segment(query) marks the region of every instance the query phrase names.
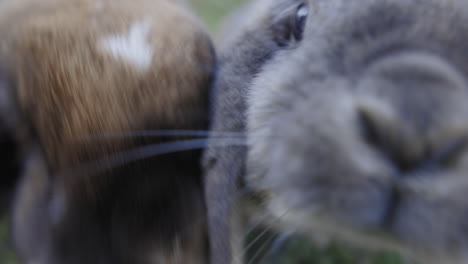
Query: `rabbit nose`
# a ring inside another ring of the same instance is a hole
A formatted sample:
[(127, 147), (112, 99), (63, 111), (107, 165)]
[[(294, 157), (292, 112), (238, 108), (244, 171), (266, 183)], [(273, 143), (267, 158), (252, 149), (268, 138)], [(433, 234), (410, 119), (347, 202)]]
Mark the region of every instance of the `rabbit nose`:
[(412, 171), (419, 168), (437, 156), (442, 156), (436, 163), (440, 163), (448, 157), (457, 152), (468, 133), (468, 123), (466, 102), (461, 98), (466, 98), (467, 90), (463, 76), (451, 65), (438, 57), (429, 54), (412, 52), (399, 54), (391, 57), (383, 58), (371, 64), (358, 85), (357, 90), (359, 100), (358, 111), (363, 137), (367, 142), (386, 156), (403, 172)]
[(447, 167), (467, 145), (468, 139), (467, 135), (462, 135), (456, 136), (435, 147), (425, 135), (410, 130), (410, 128), (401, 126), (398, 121), (387, 117), (376, 111), (370, 112), (366, 109), (360, 112), (360, 121), (363, 137), (367, 143), (378, 150), (393, 163), (400, 172), (409, 173), (419, 170), (426, 169), (431, 169), (443, 167)]

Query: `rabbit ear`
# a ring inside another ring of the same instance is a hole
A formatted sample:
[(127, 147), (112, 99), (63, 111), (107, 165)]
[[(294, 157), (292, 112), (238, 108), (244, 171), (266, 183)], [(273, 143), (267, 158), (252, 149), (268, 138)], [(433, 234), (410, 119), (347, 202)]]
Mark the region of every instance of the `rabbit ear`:
[(4, 70), (0, 68), (0, 176), (0, 213), (6, 208), (19, 174), (20, 168), (19, 160), (17, 160), (18, 154), (17, 140), (15, 138), (15, 126), (16, 128), (18, 114), (16, 109), (12, 92), (11, 82), (7, 77)]
[(7, 74), (6, 70), (0, 66), (0, 136), (7, 133), (12, 132), (16, 126), (18, 119), (18, 114), (14, 97), (14, 89), (12, 80)]

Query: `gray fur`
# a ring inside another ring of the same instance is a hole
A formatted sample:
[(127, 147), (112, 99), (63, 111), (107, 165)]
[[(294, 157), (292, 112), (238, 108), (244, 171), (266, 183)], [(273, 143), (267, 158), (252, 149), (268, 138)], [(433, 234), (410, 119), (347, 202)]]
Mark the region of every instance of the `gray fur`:
[[(272, 10), (279, 7), (272, 4), (268, 0), (259, 2), (255, 7), (257, 12), (251, 12), (256, 17), (237, 16), (235, 21), (242, 21), (239, 28), (238, 37), (221, 42), (223, 47), (219, 56), (219, 67), (213, 93), (213, 121), (211, 131), (217, 131), (244, 132), (246, 123), (245, 114), (246, 109), (245, 100), (251, 82), (262, 66), (281, 48), (275, 39), (278, 37), (274, 27), (283, 23), (280, 18), (274, 16)], [(230, 230), (231, 218), (235, 218), (233, 204), (236, 200), (239, 177), (244, 174), (244, 158), (246, 154), (246, 147), (223, 147), (209, 146), (205, 153), (204, 159), (206, 199), (208, 214), (210, 242), (211, 246), (211, 263), (230, 263), (232, 255), (231, 250), (237, 246), (231, 244), (231, 239), (234, 232)], [(289, 1), (281, 1), (281, 3), (289, 3)], [(231, 25), (226, 28), (235, 29)]]
[[(430, 263), (467, 263), (468, 239), (467, 228), (468, 202), (464, 197), (468, 184), (468, 153), (465, 142), (468, 135), (468, 67), (467, 58), (468, 6), (464, 0), (445, 1), (429, 0), (363, 0), (358, 2), (343, 0), (312, 0), (308, 2), (309, 14), (302, 41), (274, 49), (253, 37), (262, 35), (265, 40), (274, 39), (271, 20), (254, 18), (255, 23), (245, 23), (231, 42), (238, 44), (220, 46), (221, 64), (216, 91), (214, 130), (240, 131), (247, 132), (247, 147), (243, 149), (208, 149), (206, 156), (213, 161), (207, 168), (206, 186), (212, 239), (212, 256), (216, 263), (228, 263), (232, 256), (216, 247), (230, 240), (228, 226), (215, 234), (216, 228), (229, 222), (234, 206), (235, 183), (240, 182), (256, 193), (266, 194), (266, 210), (276, 217), (285, 216), (282, 228), (298, 230), (312, 235), (322, 233), (367, 246), (381, 246), (398, 249)], [(275, 6), (298, 5), (297, 1), (270, 0), (258, 5), (259, 10), (249, 14), (274, 17), (274, 13), (264, 12), (261, 8), (276, 12)], [(272, 52), (264, 61), (251, 60), (260, 50)], [(212, 212), (222, 204), (223, 211)]]

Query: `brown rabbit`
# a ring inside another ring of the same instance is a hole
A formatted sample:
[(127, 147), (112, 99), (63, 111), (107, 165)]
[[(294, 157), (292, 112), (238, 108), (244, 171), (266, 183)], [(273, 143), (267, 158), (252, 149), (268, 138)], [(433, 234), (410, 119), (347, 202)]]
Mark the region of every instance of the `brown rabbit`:
[(242, 258), (234, 217), (242, 206), (240, 197), (247, 191), (262, 199), (257, 213), (266, 212), (275, 220), (271, 225), (283, 230), (300, 232), (315, 237), (322, 234), (366, 246), (396, 248), (427, 263), (468, 263), (468, 199), (464, 196), (468, 190), (468, 65), (467, 61), (468, 3), (462, 0), (447, 1), (433, 0), (309, 0), (258, 0), (234, 18), (240, 23), (238, 28), (228, 26), (230, 38), (219, 45), (219, 77), (215, 84), (215, 103), (213, 131), (234, 132), (246, 138), (243, 146), (225, 148), (209, 147), (205, 154), (206, 192), (213, 263), (232, 263)]
[[(207, 113), (207, 94), (215, 69), (215, 57), (210, 39), (203, 27), (181, 2), (165, 0), (16, 0), (3, 2), (0, 6), (0, 134), (10, 147), (1, 162), (11, 167), (10, 174), (19, 171), (21, 177), (12, 208), (11, 227), (14, 246), (25, 264), (108, 263), (206, 263), (207, 243), (204, 219), (205, 214), (199, 165), (200, 151), (190, 148), (190, 138), (183, 135), (149, 136), (143, 132), (169, 130), (206, 130), (208, 124)], [(185, 147), (192, 150), (166, 154)]]

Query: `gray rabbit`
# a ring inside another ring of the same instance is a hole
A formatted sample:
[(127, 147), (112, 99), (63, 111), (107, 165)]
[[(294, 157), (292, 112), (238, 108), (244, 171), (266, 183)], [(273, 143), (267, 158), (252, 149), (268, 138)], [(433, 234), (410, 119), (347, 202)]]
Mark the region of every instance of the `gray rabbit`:
[[(468, 153), (466, 141), (468, 134), (468, 36), (468, 2), (461, 0), (309, 0), (257, 0), (233, 17), (218, 45), (219, 69), (213, 92), (213, 115), (211, 143), (204, 155), (205, 183), (205, 197), (207, 201), (212, 263), (233, 263), (242, 259), (242, 247), (239, 228), (244, 214), (250, 217), (266, 212), (278, 221), (274, 228), (304, 233), (312, 236), (325, 235), (369, 247), (382, 247), (397, 249), (427, 263), (468, 263), (468, 200), (464, 196), (468, 191)], [(253, 194), (261, 200), (255, 210), (245, 211), (245, 193)], [(219, 144), (234, 137), (240, 141), (226, 147)]]

